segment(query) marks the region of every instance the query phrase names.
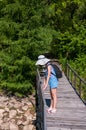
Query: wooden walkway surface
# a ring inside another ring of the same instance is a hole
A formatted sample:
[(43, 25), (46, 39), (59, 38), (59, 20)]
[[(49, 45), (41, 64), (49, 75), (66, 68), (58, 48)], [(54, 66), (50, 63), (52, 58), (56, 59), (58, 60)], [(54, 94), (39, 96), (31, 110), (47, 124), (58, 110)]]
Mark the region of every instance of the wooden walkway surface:
[[(59, 80), (59, 85), (57, 91), (57, 101), (58, 99), (57, 106), (57, 112), (54, 114), (48, 114), (46, 110), (45, 112), (45, 120), (46, 130), (86, 130), (86, 107), (79, 97), (78, 96), (66, 78), (66, 77), (63, 73), (63, 77), (60, 79)], [(47, 109), (49, 107), (50, 97), (49, 88), (48, 86), (46, 90), (42, 92), (44, 96), (45, 104), (45, 109)], [(42, 80), (43, 82), (43, 79)]]

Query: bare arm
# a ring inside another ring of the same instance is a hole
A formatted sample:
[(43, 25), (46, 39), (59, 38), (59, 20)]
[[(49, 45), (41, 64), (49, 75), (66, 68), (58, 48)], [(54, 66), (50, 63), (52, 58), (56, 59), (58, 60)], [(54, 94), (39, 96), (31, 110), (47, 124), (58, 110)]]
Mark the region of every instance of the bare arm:
[(49, 79), (50, 79), (51, 71), (51, 66), (49, 65), (47, 69), (48, 69), (48, 73), (47, 78), (44, 79), (44, 85), (43, 90), (45, 90), (48, 85)]

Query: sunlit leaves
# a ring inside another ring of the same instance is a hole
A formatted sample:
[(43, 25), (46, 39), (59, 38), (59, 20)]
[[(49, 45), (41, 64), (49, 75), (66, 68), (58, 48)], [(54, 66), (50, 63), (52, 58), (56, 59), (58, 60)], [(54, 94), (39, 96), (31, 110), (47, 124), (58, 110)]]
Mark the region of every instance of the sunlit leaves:
[[(85, 0), (81, 1), (82, 0), (59, 0), (47, 1), (43, 0), (43, 1), (39, 0), (35, 1), (36, 0), (2, 0), (4, 1), (0, 1), (0, 53), (0, 70), (1, 86), (4, 88), (11, 90), (17, 91), (21, 91), (21, 93), (23, 88), (25, 92), (31, 89), (32, 91), (32, 86), (34, 85), (35, 79), (35, 60), (37, 59), (38, 55), (50, 52), (57, 58), (65, 60), (67, 57), (69, 61), (70, 60), (75, 61), (74, 67), (77, 68), (77, 63), (79, 68), (82, 64), (85, 64), (86, 48), (86, 2)], [(83, 67), (78, 70), (80, 70), (79, 74), (82, 74), (84, 78), (85, 76), (84, 72), (82, 69)], [(80, 66), (79, 64), (80, 61)]]

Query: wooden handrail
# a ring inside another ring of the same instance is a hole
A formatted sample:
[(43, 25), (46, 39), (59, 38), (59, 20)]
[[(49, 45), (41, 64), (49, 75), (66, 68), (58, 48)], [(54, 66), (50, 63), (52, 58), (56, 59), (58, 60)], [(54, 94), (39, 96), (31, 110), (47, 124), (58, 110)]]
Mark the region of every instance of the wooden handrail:
[(86, 81), (83, 80), (75, 71), (67, 62), (66, 64), (66, 69), (65, 73), (67, 78), (77, 93), (85, 104), (86, 104), (86, 94), (85, 96), (86, 90)]
[(37, 69), (36, 81), (37, 83), (37, 88), (38, 102), (38, 113), (39, 117), (38, 115), (39, 119), (38, 120), (40, 121), (39, 125), (40, 123), (40, 128), (37, 129), (46, 130), (46, 117), (45, 110), (46, 112), (45, 107), (46, 109), (45, 104), (46, 104), (44, 98), (44, 96), (42, 90), (42, 81), (39, 70)]

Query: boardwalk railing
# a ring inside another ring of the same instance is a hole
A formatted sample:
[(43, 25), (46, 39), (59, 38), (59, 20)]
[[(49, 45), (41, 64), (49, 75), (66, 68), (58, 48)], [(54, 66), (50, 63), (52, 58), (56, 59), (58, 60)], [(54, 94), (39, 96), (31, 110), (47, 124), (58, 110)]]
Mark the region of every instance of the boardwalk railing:
[(65, 73), (67, 78), (73, 87), (76, 91), (77, 93), (85, 104), (86, 104), (86, 82), (73, 70), (75, 69), (72, 69), (70, 65), (67, 63), (66, 64), (66, 69)]
[[(58, 95), (58, 99), (59, 101), (57, 106), (57, 110), (55, 114), (49, 114), (46, 112), (46, 108), (47, 110), (49, 103), (48, 105), (50, 98), (50, 94), (49, 87), (47, 87), (46, 91), (42, 91), (42, 87), (44, 79), (44, 75), (43, 77), (44, 71), (40, 70), (42, 68), (38, 68), (37, 71), (36, 79), (37, 91), (37, 101), (38, 99), (37, 112), (37, 130), (68, 130), (85, 130), (86, 128), (86, 109), (84, 104), (77, 95), (74, 90), (71, 86), (74, 86), (79, 89), (78, 90), (77, 94), (80, 90), (82, 95), (85, 93), (82, 91), (83, 85), (85, 89), (86, 88), (86, 84), (84, 84), (82, 78), (80, 82), (80, 77), (78, 77), (74, 70), (72, 70), (70, 66), (67, 64), (67, 69), (66, 73), (67, 77), (66, 79), (66, 77), (64, 73), (60, 81), (59, 79)], [(81, 86), (81, 90), (77, 87)], [(71, 82), (74, 81), (73, 83)], [(69, 84), (71, 83), (72, 85)], [(74, 74), (71, 74), (72, 73)]]
[(41, 80), (42, 76), (41, 78), (40, 73), (38, 69), (37, 70), (37, 74), (36, 79), (37, 83), (36, 87), (37, 85), (37, 89), (38, 103), (38, 112), (36, 113), (38, 113), (37, 117), (38, 115), (39, 124), (38, 128), (39, 127), (38, 129), (42, 130), (46, 130), (46, 124), (45, 117), (46, 119), (45, 115), (46, 117), (45, 110), (45, 102), (44, 98), (41, 87), (42, 85), (42, 78)]

